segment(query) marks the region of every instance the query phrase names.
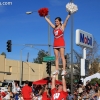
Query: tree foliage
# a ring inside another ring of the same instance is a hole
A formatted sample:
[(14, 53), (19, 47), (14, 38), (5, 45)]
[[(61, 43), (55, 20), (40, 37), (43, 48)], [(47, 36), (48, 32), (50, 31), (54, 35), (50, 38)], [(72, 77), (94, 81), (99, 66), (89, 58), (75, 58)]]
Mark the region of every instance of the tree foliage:
[(100, 56), (99, 51), (100, 47), (99, 49), (100, 46), (95, 39), (93, 42), (93, 48), (91, 49), (87, 49), (87, 59), (89, 60), (91, 67), (90, 65), (89, 71), (89, 75), (95, 74), (96, 73), (100, 70), (99, 66), (100, 60)]
[(89, 75), (96, 74), (94, 73), (100, 72), (99, 63), (98, 58), (94, 59), (95, 60), (91, 63), (91, 67), (89, 71)]
[(99, 85), (100, 83), (100, 79), (96, 78), (92, 78), (94, 79), (91, 79), (90, 84), (96, 84), (96, 81)]
[(1, 55), (5, 56), (6, 59), (6, 54), (7, 53), (3, 52), (2, 51)]
[[(86, 55), (88, 60), (89, 60), (91, 64), (92, 62), (93, 64), (94, 60), (99, 59), (100, 59), (99, 51), (100, 47), (99, 49), (100, 46), (95, 39), (93, 42), (93, 48), (92, 49), (88, 48), (87, 51), (87, 55)], [(98, 61), (99, 61), (100, 60), (98, 60)]]
[(49, 55), (47, 51), (43, 50), (40, 50), (38, 53), (37, 58), (33, 59), (34, 64), (35, 63), (42, 64), (43, 60), (43, 56), (44, 57)]

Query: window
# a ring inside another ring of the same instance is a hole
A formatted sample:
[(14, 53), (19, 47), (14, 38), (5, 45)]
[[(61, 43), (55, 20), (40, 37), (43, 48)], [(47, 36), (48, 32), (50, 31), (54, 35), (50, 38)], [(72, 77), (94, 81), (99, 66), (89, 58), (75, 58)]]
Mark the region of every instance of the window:
[(12, 72), (12, 66), (9, 66), (9, 72)]

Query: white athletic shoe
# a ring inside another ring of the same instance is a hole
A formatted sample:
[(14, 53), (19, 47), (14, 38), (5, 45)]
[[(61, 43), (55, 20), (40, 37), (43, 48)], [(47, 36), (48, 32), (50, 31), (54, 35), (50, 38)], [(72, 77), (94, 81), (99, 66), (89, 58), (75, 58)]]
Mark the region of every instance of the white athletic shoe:
[(55, 75), (59, 74), (59, 70), (56, 70), (51, 74)]
[(64, 69), (61, 74), (62, 76), (67, 74), (67, 73)]

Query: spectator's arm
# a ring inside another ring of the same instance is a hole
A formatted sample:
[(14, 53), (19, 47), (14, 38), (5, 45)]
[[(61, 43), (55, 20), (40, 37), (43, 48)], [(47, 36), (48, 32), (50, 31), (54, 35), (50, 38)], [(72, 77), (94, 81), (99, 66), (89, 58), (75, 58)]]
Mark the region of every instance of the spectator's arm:
[(98, 96), (98, 93), (94, 93), (96, 94), (92, 95), (92, 99), (93, 98), (96, 96)]
[(42, 89), (41, 89), (38, 94), (41, 95), (42, 93)]
[(49, 90), (47, 90), (47, 96), (50, 97)]

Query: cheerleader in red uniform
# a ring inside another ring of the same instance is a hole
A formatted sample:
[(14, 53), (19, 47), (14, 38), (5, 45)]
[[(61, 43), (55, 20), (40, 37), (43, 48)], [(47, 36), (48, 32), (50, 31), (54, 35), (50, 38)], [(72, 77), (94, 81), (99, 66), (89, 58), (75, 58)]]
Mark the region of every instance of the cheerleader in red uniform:
[(60, 17), (55, 18), (55, 26), (50, 20), (50, 19), (45, 16), (44, 18), (46, 19), (46, 20), (54, 30), (53, 29), (54, 39), (54, 45), (53, 45), (55, 57), (56, 59), (55, 60), (56, 68), (55, 72), (52, 73), (55, 74), (59, 74), (59, 69), (58, 71), (59, 67), (58, 68), (59, 64), (59, 52), (62, 60), (63, 66), (63, 70), (61, 74), (61, 75), (65, 75), (66, 73), (65, 69), (66, 65), (65, 57), (64, 56), (65, 48), (64, 33), (65, 28), (67, 24), (68, 20), (70, 17), (70, 13), (69, 13), (65, 20), (63, 24), (60, 22), (62, 21)]
[(66, 65), (65, 57), (64, 56), (65, 48), (64, 33), (65, 28), (69, 18), (70, 18), (70, 14), (72, 13), (69, 13), (65, 20), (63, 24), (60, 22), (62, 21), (60, 17), (55, 18), (55, 24), (52, 23), (48, 17), (45, 16), (47, 16), (49, 11), (48, 12), (48, 8), (43, 8), (39, 10), (38, 11), (38, 12), (40, 16), (45, 18), (45, 19), (50, 25), (53, 29), (54, 39), (54, 45), (53, 45), (55, 57), (56, 58), (55, 62), (56, 66), (56, 70), (52, 73), (55, 74), (59, 74), (59, 70), (57, 69), (59, 69), (58, 64), (59, 66), (59, 52), (62, 60), (63, 66), (63, 70), (61, 74), (61, 75), (65, 75), (66, 73), (65, 69)]

